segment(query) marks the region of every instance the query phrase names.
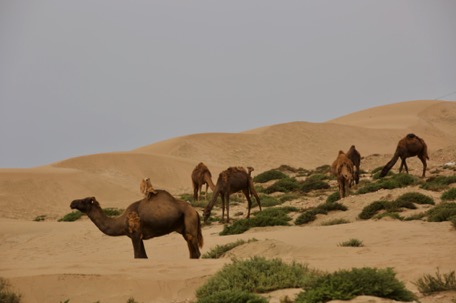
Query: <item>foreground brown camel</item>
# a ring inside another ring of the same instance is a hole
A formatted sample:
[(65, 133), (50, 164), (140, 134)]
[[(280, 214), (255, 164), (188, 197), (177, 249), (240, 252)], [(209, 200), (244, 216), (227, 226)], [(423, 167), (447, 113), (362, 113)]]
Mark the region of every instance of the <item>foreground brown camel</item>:
[(207, 200), (207, 196), (208, 186), (210, 187), (213, 192), (215, 188), (215, 186), (212, 180), (212, 176), (211, 173), (206, 165), (202, 162), (200, 162), (193, 170), (191, 175), (194, 193), (194, 201), (199, 201), (201, 194), (202, 187), (205, 183), (206, 187), (205, 194), (205, 201)]
[(103, 211), (98, 201), (93, 197), (89, 197), (72, 201), (70, 205), (71, 209), (76, 209), (88, 215), (92, 222), (105, 234), (109, 236), (128, 236), (132, 241), (134, 252), (134, 258), (147, 258), (143, 241), (148, 239), (165, 235), (175, 231), (182, 234), (188, 245), (190, 257), (196, 259), (200, 257), (200, 249), (203, 245), (203, 238), (201, 230), (200, 217), (196, 210), (186, 202), (176, 199), (166, 191), (162, 190), (157, 190), (155, 195), (143, 199), (133, 203), (126, 209), (122, 215), (113, 218), (106, 215)]
[(395, 152), (392, 159), (385, 165), (380, 174), (380, 178), (386, 176), (387, 174), (395, 164), (400, 157), (401, 159), (401, 163), (399, 171), (401, 173), (404, 166), (408, 175), (409, 172), (408, 167), (406, 163), (406, 158), (417, 156), (421, 160), (423, 167), (422, 177), (425, 177), (426, 167), (427, 169), (427, 164), (426, 160), (429, 160), (429, 158), (427, 150), (427, 146), (423, 139), (419, 137), (412, 133), (411, 133), (399, 141)]
[(250, 192), (254, 195), (261, 212), (261, 203), (258, 195), (254, 187), (253, 180), (244, 167), (229, 167), (228, 169), (220, 173), (215, 188), (214, 193), (211, 200), (206, 207), (203, 214), (204, 221), (206, 222), (210, 216), (213, 207), (219, 195), (221, 196), (222, 202), (222, 222), (224, 219), (225, 206), (226, 208), (226, 222), (229, 223), (229, 199), (230, 195), (239, 191), (243, 192), (248, 202), (248, 209), (247, 218), (249, 218), (252, 204), (252, 201), (250, 197)]
[(147, 197), (151, 194), (155, 194), (157, 193), (155, 189), (153, 187), (150, 181), (150, 178), (147, 177), (147, 178), (142, 179), (140, 183), (140, 192), (146, 197)]
[(342, 198), (349, 196), (349, 190), (353, 181), (354, 176), (353, 169), (353, 164), (352, 162), (343, 151), (339, 151), (338, 156), (332, 165), (332, 173), (336, 176), (338, 184), (339, 193), (339, 197)]
[(347, 152), (346, 155), (352, 162), (356, 170), (354, 170), (354, 180), (356, 184), (359, 184), (360, 169), (361, 157), (360, 153), (357, 151), (354, 145), (353, 144)]

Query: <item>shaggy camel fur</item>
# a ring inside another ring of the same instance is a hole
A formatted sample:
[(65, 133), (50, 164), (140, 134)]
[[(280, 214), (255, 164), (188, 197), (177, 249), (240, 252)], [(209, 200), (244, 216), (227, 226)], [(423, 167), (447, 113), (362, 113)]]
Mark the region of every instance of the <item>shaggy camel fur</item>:
[(339, 198), (347, 197), (349, 194), (349, 190), (353, 181), (353, 163), (346, 155), (343, 151), (339, 151), (338, 156), (332, 165), (332, 169), (333, 173), (337, 178), (339, 193)]
[(147, 178), (142, 179), (140, 183), (140, 192), (145, 196), (143, 197), (147, 197), (151, 194), (155, 194), (157, 193), (155, 189), (153, 187), (150, 181), (150, 178), (147, 177)]
[(423, 165), (422, 177), (425, 177), (426, 167), (427, 169), (427, 164), (426, 160), (429, 160), (427, 146), (423, 139), (419, 137), (412, 133), (411, 133), (399, 141), (395, 152), (392, 159), (385, 165), (381, 172), (380, 177), (386, 176), (387, 174), (395, 164), (400, 157), (401, 159), (401, 163), (399, 171), (401, 173), (404, 166), (408, 175), (409, 172), (408, 167), (406, 163), (406, 158), (417, 156), (421, 161)]
[(354, 180), (357, 185), (359, 182), (360, 170), (361, 156), (360, 154), (356, 149), (354, 145), (353, 144), (347, 152), (346, 155), (352, 162), (356, 170), (354, 170)]
[(207, 200), (207, 196), (208, 186), (210, 187), (213, 192), (215, 188), (215, 186), (212, 180), (212, 176), (211, 173), (208, 168), (204, 163), (200, 162), (193, 170), (191, 175), (194, 193), (193, 197), (195, 201), (200, 199), (201, 195), (202, 186), (205, 184), (206, 185), (205, 196), (205, 201)]
[(220, 173), (215, 188), (214, 193), (211, 200), (206, 207), (203, 214), (204, 221), (207, 221), (211, 213), (211, 211), (219, 195), (221, 196), (222, 202), (222, 222), (224, 219), (225, 206), (226, 208), (226, 222), (229, 223), (229, 199), (230, 195), (239, 191), (243, 192), (248, 202), (248, 211), (247, 218), (249, 218), (252, 205), (252, 201), (250, 197), (250, 192), (254, 195), (261, 212), (261, 203), (258, 195), (254, 187), (253, 180), (244, 167), (229, 167), (228, 169)]
[(129, 205), (122, 215), (113, 218), (106, 215), (103, 211), (98, 201), (93, 197), (89, 197), (72, 201), (70, 205), (71, 209), (76, 209), (88, 215), (92, 222), (105, 234), (109, 236), (128, 236), (132, 241), (134, 252), (134, 258), (147, 258), (143, 241), (148, 239), (165, 235), (175, 231), (181, 234), (187, 243), (190, 255), (190, 258), (197, 259), (201, 254), (199, 248), (203, 247), (203, 238), (201, 228), (200, 217), (197, 211), (186, 202), (176, 199), (166, 191), (162, 190), (157, 190), (155, 195), (140, 200)]

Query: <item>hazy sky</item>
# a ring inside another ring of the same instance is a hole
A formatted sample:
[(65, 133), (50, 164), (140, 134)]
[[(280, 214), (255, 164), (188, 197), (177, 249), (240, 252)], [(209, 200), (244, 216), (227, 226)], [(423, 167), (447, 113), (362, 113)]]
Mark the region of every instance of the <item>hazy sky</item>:
[(189, 134), (212, 132), (238, 132), (273, 124), (296, 121), (322, 122), (353, 112), (380, 105), (410, 100), (443, 98), (456, 101), (456, 0), (385, 0), (377, 1), (361, 0), (331, 1), (319, 0), (279, 1), (257, 0), (201, 1), (39, 0), (0, 0), (0, 167), (32, 167), (87, 154), (129, 150), (166, 139)]

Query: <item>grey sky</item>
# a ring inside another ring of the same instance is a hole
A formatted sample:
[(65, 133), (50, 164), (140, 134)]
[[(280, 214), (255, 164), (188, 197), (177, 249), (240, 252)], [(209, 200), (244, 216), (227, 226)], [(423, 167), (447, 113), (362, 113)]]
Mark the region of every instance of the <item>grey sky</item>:
[(340, 1), (311, 0), (287, 1), (192, 1), (48, 0), (32, 1), (0, 0), (0, 167), (29, 167), (46, 164), (71, 157), (102, 152), (129, 150), (169, 138), (195, 133), (214, 132), (238, 132), (267, 125), (295, 121), (321, 122), (370, 107), (402, 101), (443, 97), (456, 101), (456, 1), (383, 0), (379, 1), (354, 0)]

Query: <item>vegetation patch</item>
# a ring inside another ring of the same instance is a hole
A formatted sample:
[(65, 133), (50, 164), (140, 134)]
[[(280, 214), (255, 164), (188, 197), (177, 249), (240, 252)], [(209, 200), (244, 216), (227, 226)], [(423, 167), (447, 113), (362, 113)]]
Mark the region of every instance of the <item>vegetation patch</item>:
[(250, 293), (246, 291), (232, 290), (222, 290), (224, 291), (217, 292), (198, 299), (195, 303), (215, 303), (213, 302), (222, 303), (268, 303), (267, 299), (256, 294)]
[(428, 221), (433, 222), (439, 222), (448, 221), (454, 217), (456, 216), (456, 203), (452, 202), (444, 202), (437, 205), (433, 208), (429, 210), (426, 212), (427, 218)]
[(277, 199), (279, 200), (281, 204), (286, 202), (294, 200), (299, 198), (299, 195), (291, 193), (287, 193), (282, 195)]
[(378, 180), (376, 182), (370, 183), (361, 188), (357, 192), (357, 194), (363, 194), (371, 192), (375, 192), (381, 189), (389, 189), (400, 188), (412, 185), (418, 183), (418, 179), (412, 175), (406, 174), (396, 174), (390, 177), (386, 177)]
[(218, 272), (207, 280), (207, 282), (196, 291), (198, 302), (220, 302), (218, 301), (199, 301), (212, 295), (226, 291), (244, 292), (253, 293), (263, 293), (273, 291), (278, 289), (295, 288), (303, 288), (309, 285), (318, 276), (318, 271), (310, 270), (307, 266), (296, 263), (288, 264), (279, 259), (273, 259), (269, 260), (262, 257), (253, 257), (249, 259), (240, 261), (236, 260), (231, 264), (226, 265)]
[(314, 303), (327, 302), (333, 300), (349, 300), (362, 295), (374, 296), (393, 300), (410, 302), (416, 299), (413, 293), (406, 289), (403, 283), (396, 279), (394, 271), (390, 268), (384, 269), (366, 268), (354, 268), (350, 270), (342, 270), (329, 274), (325, 275), (318, 279), (314, 280), (312, 284), (306, 287), (306, 291), (299, 294), (294, 303)]
[(259, 183), (264, 183), (273, 180), (277, 180), (287, 178), (289, 177), (284, 173), (278, 170), (274, 169), (263, 172), (257, 175), (253, 178), (253, 181)]
[(456, 183), (456, 175), (452, 175), (454, 176), (434, 176), (427, 179), (425, 183), (421, 185), (421, 188), (428, 190), (436, 191), (440, 191), (448, 188), (449, 184)]
[(14, 293), (10, 288), (10, 284), (4, 278), (0, 278), (0, 302), (5, 303), (19, 303), (22, 295)]
[(363, 247), (364, 245), (362, 241), (357, 239), (352, 238), (352, 239), (349, 240), (341, 243), (340, 242), (339, 246), (344, 247)]
[(113, 208), (104, 208), (103, 211), (107, 216), (112, 217), (116, 217), (122, 214), (124, 211), (123, 209)]
[(280, 205), (282, 202), (274, 197), (267, 195), (262, 194), (258, 197), (260, 197), (260, 199), (262, 207), (270, 207)]
[(45, 221), (46, 217), (46, 215), (41, 215), (36, 217), (35, 217), (34, 221), (38, 222)]
[[(399, 212), (404, 208), (411, 209), (417, 209), (414, 203), (425, 204), (429, 204), (434, 203), (433, 199), (418, 193), (408, 193), (401, 196), (394, 201), (390, 201), (382, 200), (375, 201), (363, 208), (361, 212), (358, 216), (361, 220), (366, 220), (376, 216), (376, 218), (381, 218), (387, 216), (396, 219), (403, 220), (403, 218), (396, 213)], [(379, 212), (384, 210), (386, 213), (378, 215)]]
[(316, 178), (312, 178), (310, 177), (303, 181), (300, 187), (300, 190), (305, 193), (307, 193), (313, 190), (327, 189), (330, 188), (330, 185), (326, 182)]
[(435, 203), (433, 199), (433, 198), (417, 192), (409, 192), (399, 196), (395, 201), (399, 204), (407, 202), (409, 202), (417, 204), (425, 204), (434, 205)]
[(331, 211), (346, 211), (347, 209), (344, 205), (337, 202), (332, 202), (334, 203), (325, 203), (321, 204), (314, 208), (311, 208), (305, 211), (296, 218), (295, 223), (297, 225), (301, 225), (314, 221), (316, 218), (317, 214), (326, 214)]
[(437, 292), (446, 291), (456, 291), (456, 279), (455, 270), (448, 273), (441, 274), (438, 268), (435, 277), (429, 274), (425, 274), (422, 278), (418, 279), (414, 284), (418, 287), (418, 289), (422, 294), (427, 295)]
[(278, 180), (275, 183), (268, 187), (264, 190), (265, 193), (270, 194), (276, 192), (283, 192), (285, 193), (299, 190), (301, 185), (300, 184), (296, 178), (287, 178), (289, 177)]
[(329, 226), (334, 225), (345, 224), (350, 223), (350, 221), (343, 219), (332, 219), (334, 220), (329, 220), (322, 223), (321, 225), (324, 226)]
[(217, 245), (209, 251), (201, 256), (203, 257), (201, 258), (208, 259), (217, 259), (223, 257), (226, 253), (234, 248), (242, 245), (248, 243), (258, 241), (258, 240), (254, 238), (247, 241), (241, 239), (236, 241), (237, 242), (233, 242), (223, 245)]
[(340, 200), (340, 196), (338, 191), (337, 191), (333, 193), (328, 196), (326, 200), (326, 203), (332, 203), (337, 201)]
[(77, 210), (63, 216), (62, 218), (57, 221), (60, 222), (72, 222), (77, 220), (81, 218), (84, 214), (78, 210)]
[(456, 188), (452, 188), (442, 194), (441, 197), (442, 201), (452, 201), (456, 200)]

